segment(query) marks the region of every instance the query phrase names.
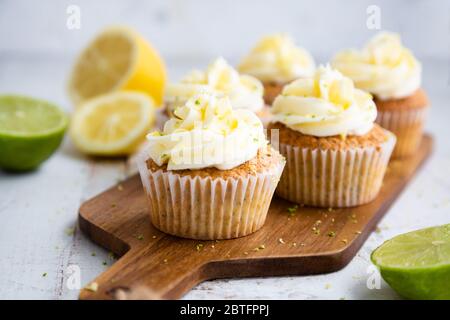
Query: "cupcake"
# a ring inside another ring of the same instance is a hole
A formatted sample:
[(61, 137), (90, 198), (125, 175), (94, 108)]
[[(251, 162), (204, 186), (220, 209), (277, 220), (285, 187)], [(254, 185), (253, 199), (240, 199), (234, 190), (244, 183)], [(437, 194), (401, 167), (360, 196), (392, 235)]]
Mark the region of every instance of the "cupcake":
[(173, 115), (165, 124), (162, 132), (155, 132), (148, 135), (148, 146), (139, 161), (139, 170), (148, 199), (149, 211), (153, 225), (161, 231), (180, 237), (207, 240), (236, 238), (251, 234), (263, 226), (271, 200), (285, 163), (284, 158), (268, 145), (260, 119), (251, 110), (241, 109), (233, 109), (228, 96), (211, 92), (205, 92), (187, 100), (184, 105), (174, 110)]
[(296, 46), (294, 42), (289, 36), (282, 34), (277, 34), (263, 37), (259, 42), (243, 60), (238, 67), (239, 72), (254, 76), (264, 83), (264, 99), (267, 105), (271, 105), (276, 96), (281, 93), (283, 86), (298, 78), (309, 77), (313, 75), (315, 67), (314, 61), (311, 55), (304, 49)]
[(349, 207), (364, 204), (374, 199), (379, 192), (392, 150), (395, 144), (395, 135), (373, 123), (377, 114), (376, 107), (370, 94), (355, 88), (352, 81), (333, 68), (320, 66), (312, 78), (296, 80), (284, 88), (282, 94), (275, 99), (272, 109), (273, 121), (268, 127), (272, 141), (278, 138), (280, 151), (286, 158), (286, 166), (276, 191), (277, 195), (288, 200), (301, 204), (320, 207)]
[(354, 80), (355, 86), (372, 94), (378, 110), (378, 117), (376, 122), (396, 135), (397, 143), (392, 156), (396, 158), (406, 157), (414, 154), (418, 147), (422, 138), (425, 119), (429, 104), (425, 91), (421, 87), (421, 65), (407, 48), (403, 48), (399, 35), (392, 33), (382, 32), (377, 35), (361, 50), (345, 50), (337, 54), (332, 61), (332, 65), (346, 76)]
[(263, 119), (271, 114), (264, 108), (263, 94), (264, 90), (262, 83), (257, 79), (248, 75), (241, 75), (222, 58), (218, 58), (207, 67), (206, 71), (194, 70), (188, 74), (178, 83), (171, 84), (167, 86), (165, 97), (167, 108), (169, 114), (175, 110), (178, 106), (182, 106), (187, 100), (197, 94), (207, 91), (215, 90), (218, 93), (226, 94), (229, 98), (234, 109), (247, 109), (254, 112)]

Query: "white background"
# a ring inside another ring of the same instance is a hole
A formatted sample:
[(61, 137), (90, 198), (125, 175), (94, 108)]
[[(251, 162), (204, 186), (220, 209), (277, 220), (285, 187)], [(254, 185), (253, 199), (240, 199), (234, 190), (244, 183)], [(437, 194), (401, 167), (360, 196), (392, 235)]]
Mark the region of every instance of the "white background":
[[(152, 42), (166, 60), (171, 78), (175, 79), (190, 68), (204, 66), (217, 55), (222, 55), (234, 63), (247, 52), (258, 38), (268, 32), (289, 32), (300, 45), (310, 50), (318, 62), (326, 62), (334, 52), (344, 47), (361, 46), (375, 31), (366, 29), (367, 6), (373, 4), (380, 6), (382, 28), (401, 33), (404, 43), (413, 50), (424, 66), (423, 85), (431, 97), (432, 111), (426, 128), (437, 138), (436, 150), (432, 158), (392, 208), (381, 224), (379, 233), (374, 233), (348, 267), (336, 273), (318, 276), (214, 281), (204, 283), (189, 293), (186, 298), (226, 298), (361, 299), (398, 298), (383, 282), (381, 290), (369, 290), (366, 285), (370, 252), (385, 240), (397, 234), (419, 228), (449, 222), (450, 194), (450, 146), (448, 142), (450, 111), (449, 77), (450, 37), (450, 2), (435, 0), (362, 1), (358, 0), (278, 1), (190, 0), (120, 1), (0, 0), (0, 93), (11, 92), (27, 94), (55, 101), (70, 113), (72, 109), (64, 90), (67, 76), (74, 58), (89, 39), (105, 26), (115, 23), (133, 26)], [(67, 266), (74, 264), (80, 267), (82, 285), (86, 284), (113, 263), (106, 252), (92, 243), (76, 228), (73, 234), (66, 234), (66, 230), (76, 225), (77, 211), (80, 204), (135, 170), (124, 161), (95, 161), (78, 154), (67, 138), (61, 149), (36, 172), (18, 175), (0, 173), (0, 298), (30, 298), (49, 299), (76, 298), (79, 291), (66, 288)], [(73, 4), (81, 8), (81, 30), (68, 30), (66, 26), (66, 7)]]
[[(74, 54), (102, 27), (113, 23), (125, 24), (135, 27), (157, 47), (165, 58), (203, 57), (210, 58), (220, 54), (230, 58), (242, 56), (261, 35), (274, 32), (289, 32), (303, 46), (309, 49), (315, 55), (326, 59), (338, 49), (351, 46), (359, 46), (374, 33), (366, 28), (366, 10), (369, 5), (378, 5), (381, 10), (383, 28), (401, 33), (404, 40), (420, 58), (431, 57), (447, 57), (449, 52), (449, 3), (445, 0), (326, 0), (304, 1), (282, 0), (275, 1), (247, 0), (154, 0), (150, 1), (134, 0), (43, 0), (37, 2), (28, 0), (1, 0), (0, 8), (0, 51), (10, 53), (24, 53), (33, 52)], [(70, 5), (80, 6), (82, 19), (81, 30), (71, 31), (66, 28), (66, 8)]]

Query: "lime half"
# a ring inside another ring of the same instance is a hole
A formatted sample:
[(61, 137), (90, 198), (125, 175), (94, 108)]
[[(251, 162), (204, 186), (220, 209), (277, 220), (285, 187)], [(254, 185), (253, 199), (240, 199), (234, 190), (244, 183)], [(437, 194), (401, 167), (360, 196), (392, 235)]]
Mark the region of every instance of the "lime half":
[(406, 298), (411, 299), (450, 299), (450, 224), (446, 225), (423, 229), (397, 236), (392, 239), (387, 241), (373, 252), (371, 258), (373, 263), (379, 267), (382, 277), (397, 293)]
[(27, 97), (11, 95), (0, 96), (0, 168), (7, 170), (18, 171), (30, 170), (35, 168), (48, 158), (59, 147), (68, 124), (68, 117), (56, 106), (48, 102)]

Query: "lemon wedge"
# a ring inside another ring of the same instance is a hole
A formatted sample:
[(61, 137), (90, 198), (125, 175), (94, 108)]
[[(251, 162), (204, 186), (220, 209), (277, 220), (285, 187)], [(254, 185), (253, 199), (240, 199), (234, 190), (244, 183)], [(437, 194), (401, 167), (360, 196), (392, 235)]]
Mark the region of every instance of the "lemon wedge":
[(153, 125), (155, 117), (155, 108), (154, 103), (148, 95), (139, 92), (125, 91), (119, 91), (94, 98), (84, 103), (77, 108), (72, 118), (70, 129), (70, 134), (77, 148), (81, 151), (90, 155), (111, 156), (121, 156), (128, 155), (134, 152), (145, 139), (146, 135)]
[(114, 26), (106, 29), (95, 38), (79, 56), (69, 78), (68, 91), (71, 99), (76, 107), (84, 101), (99, 95), (119, 90), (141, 91), (151, 96), (157, 105), (161, 105), (166, 79), (166, 71), (165, 66), (157, 51), (140, 35), (132, 29), (126, 27)]

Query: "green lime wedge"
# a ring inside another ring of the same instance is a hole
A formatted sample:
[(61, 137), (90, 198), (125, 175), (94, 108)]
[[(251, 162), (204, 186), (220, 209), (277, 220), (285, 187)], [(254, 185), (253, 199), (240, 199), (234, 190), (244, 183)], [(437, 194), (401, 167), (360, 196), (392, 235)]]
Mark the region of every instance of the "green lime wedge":
[(68, 124), (68, 117), (56, 106), (45, 101), (34, 99), (29, 97), (10, 95), (0, 96), (0, 168), (13, 171), (24, 171), (34, 169), (51, 156), (54, 151), (58, 148), (62, 140)]
[(450, 224), (423, 229), (397, 236), (392, 239), (387, 241), (373, 252), (371, 258), (373, 263), (378, 267), (383, 278), (397, 293), (405, 298), (412, 299), (450, 299)]

